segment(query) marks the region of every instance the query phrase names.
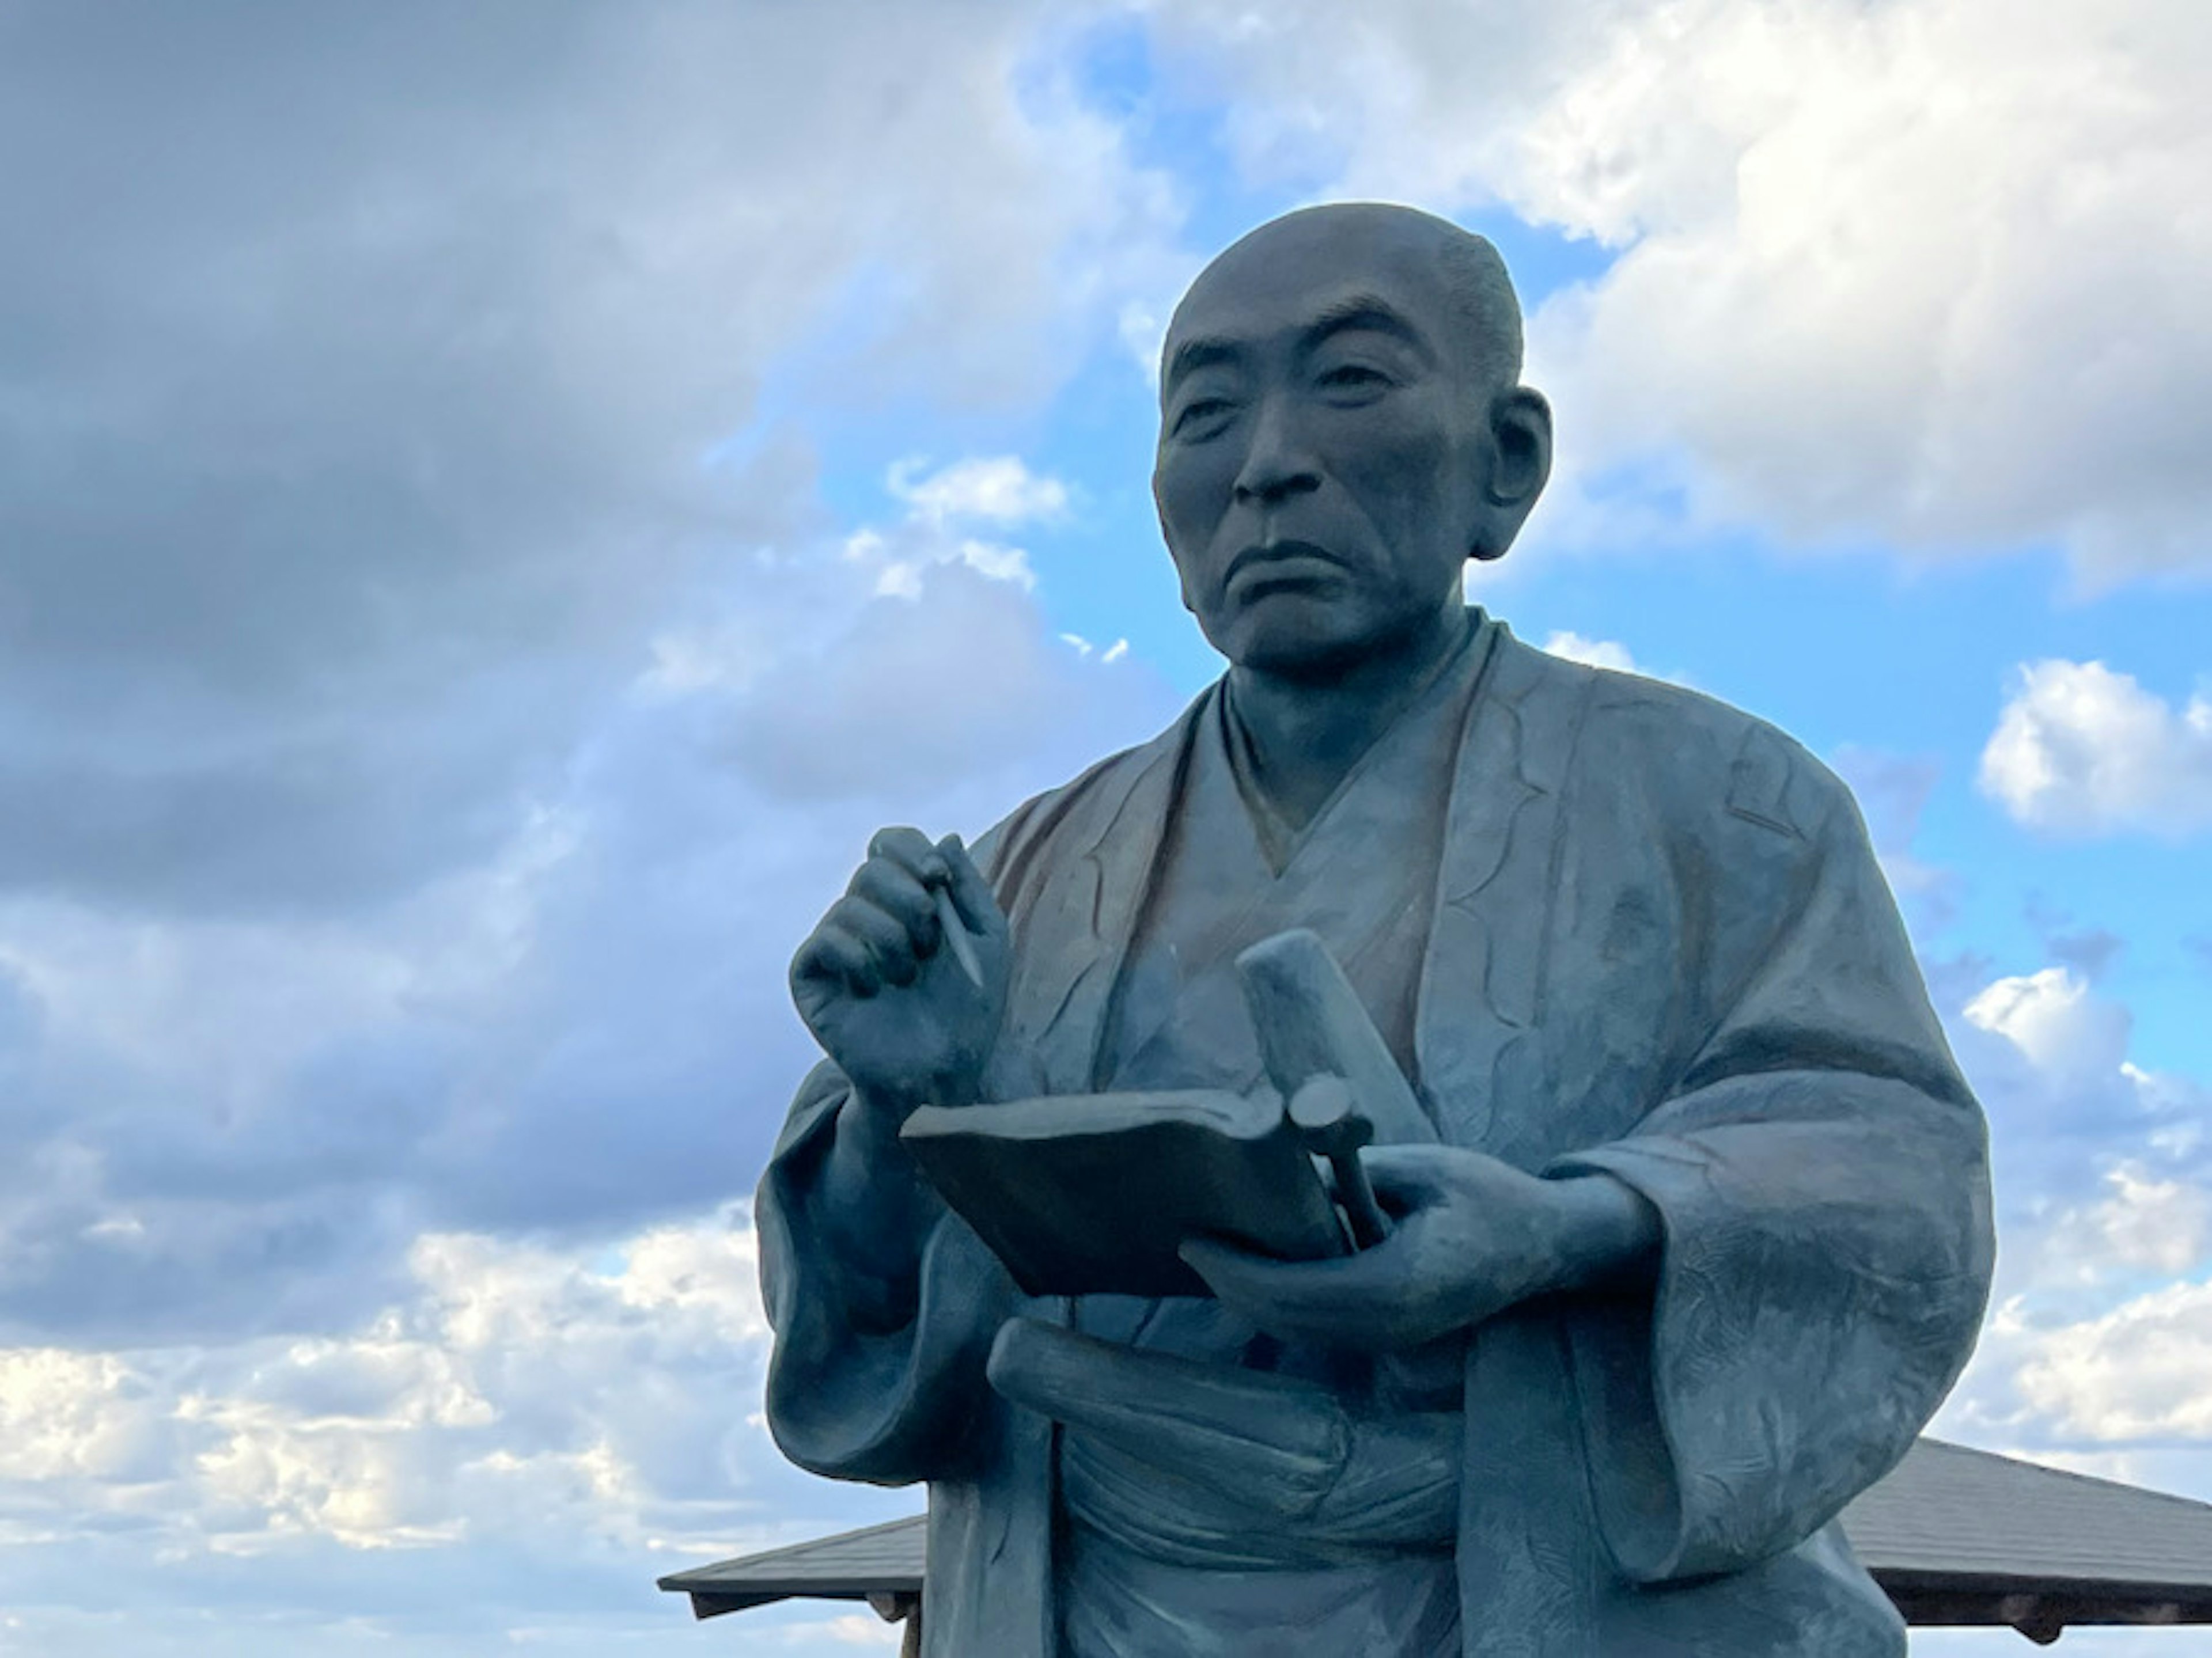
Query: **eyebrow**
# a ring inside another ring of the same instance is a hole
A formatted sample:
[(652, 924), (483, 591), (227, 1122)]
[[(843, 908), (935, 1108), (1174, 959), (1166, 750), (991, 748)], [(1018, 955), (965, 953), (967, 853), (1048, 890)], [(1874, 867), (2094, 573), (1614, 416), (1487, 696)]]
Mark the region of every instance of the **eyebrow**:
[(1182, 378), (1202, 368), (1234, 361), (1242, 355), (1242, 349), (1230, 341), (1218, 338), (1185, 339), (1171, 354), (1162, 380), (1163, 391), (1171, 392)]
[[(1427, 355), (1434, 355), (1426, 337), (1397, 309), (1376, 294), (1357, 291), (1331, 302), (1300, 332), (1300, 349), (1310, 351), (1339, 333), (1365, 331), (1385, 334)], [(1237, 342), (1220, 337), (1200, 337), (1184, 340), (1170, 354), (1162, 378), (1163, 391), (1170, 392), (1182, 379), (1205, 367), (1233, 362), (1243, 355), (1245, 348)]]
[(1302, 334), (1301, 346), (1310, 350), (1337, 333), (1367, 330), (1391, 336), (1408, 346), (1426, 354), (1431, 350), (1427, 340), (1421, 331), (1396, 308), (1376, 295), (1357, 291), (1329, 304)]

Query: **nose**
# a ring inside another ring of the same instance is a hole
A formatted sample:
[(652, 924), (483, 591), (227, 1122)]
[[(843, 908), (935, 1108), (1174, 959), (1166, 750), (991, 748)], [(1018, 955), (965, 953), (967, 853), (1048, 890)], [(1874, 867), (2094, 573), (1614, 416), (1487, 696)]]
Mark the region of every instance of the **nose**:
[(1238, 505), (1271, 506), (1294, 495), (1317, 489), (1321, 479), (1316, 465), (1300, 441), (1280, 398), (1267, 398), (1256, 411), (1249, 446), (1232, 487)]

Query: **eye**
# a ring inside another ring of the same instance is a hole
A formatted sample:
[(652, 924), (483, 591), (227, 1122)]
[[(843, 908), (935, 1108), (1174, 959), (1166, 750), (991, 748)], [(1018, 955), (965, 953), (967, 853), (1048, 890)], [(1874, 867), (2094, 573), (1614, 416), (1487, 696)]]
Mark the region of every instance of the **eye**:
[(1208, 435), (1225, 422), (1232, 406), (1226, 398), (1205, 398), (1194, 400), (1182, 407), (1176, 416), (1170, 429), (1173, 435), (1179, 437), (1197, 437)]
[(1317, 378), (1322, 386), (1334, 389), (1357, 391), (1381, 390), (1393, 384), (1390, 377), (1374, 367), (1364, 363), (1346, 362), (1334, 366), (1322, 372)]

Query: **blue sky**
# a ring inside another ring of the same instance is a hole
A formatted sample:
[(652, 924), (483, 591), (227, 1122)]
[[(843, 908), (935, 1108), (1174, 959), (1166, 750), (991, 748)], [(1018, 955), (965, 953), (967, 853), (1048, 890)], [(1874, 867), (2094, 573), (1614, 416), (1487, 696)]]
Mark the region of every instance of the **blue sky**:
[[(2212, 1498), (2212, 329), (2198, 296), (2212, 288), (2212, 43), (2199, 0), (1601, 0), (1231, 3), (646, 4), (624, 8), (0, 8), (0, 1654), (701, 1651), (733, 1638), (815, 1658), (890, 1643), (873, 1620), (799, 1606), (698, 1630), (650, 1582), (679, 1566), (911, 1510), (915, 1497), (830, 1486), (782, 1465), (757, 1418), (765, 1349), (746, 1201), (808, 1049), (783, 993), (784, 963), (882, 823), (969, 829), (1163, 723), (1219, 668), (1179, 606), (1149, 501), (1152, 354), (1173, 300), (1211, 252), (1277, 211), (1337, 197), (1414, 202), (1493, 237), (1529, 314), (1529, 377), (1555, 404), (1561, 465), (1518, 548), (1473, 591), (1532, 642), (1687, 683), (1778, 721), (1853, 782), (1996, 1138), (2003, 1260), (1984, 1345), (1937, 1426), (1955, 1439)], [(2156, 1632), (2068, 1640), (2093, 1654), (2180, 1650)], [(1921, 1650), (1999, 1651), (2015, 1637), (1950, 1636)]]

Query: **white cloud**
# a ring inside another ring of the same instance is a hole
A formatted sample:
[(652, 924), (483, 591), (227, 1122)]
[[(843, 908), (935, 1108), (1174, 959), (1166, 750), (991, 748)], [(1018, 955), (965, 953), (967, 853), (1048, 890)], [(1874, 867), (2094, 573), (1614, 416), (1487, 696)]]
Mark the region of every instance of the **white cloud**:
[(2051, 1418), (2061, 1430), (2100, 1440), (2173, 1436), (2212, 1438), (2212, 1284), (2181, 1282), (2138, 1297), (2101, 1317), (2040, 1334), (2021, 1368), (2018, 1386), (2027, 1404)]
[(2031, 975), (1999, 979), (1966, 1004), (1963, 1016), (1972, 1025), (2005, 1038), (2040, 1072), (2062, 1083), (2118, 1078), (2125, 1058), (2131, 1021), (2124, 1006), (2096, 996), (2087, 983), (2063, 968), (2049, 968)]
[(888, 489), (918, 516), (933, 522), (980, 519), (1007, 526), (1054, 519), (1065, 513), (1070, 502), (1066, 486), (1059, 479), (1032, 473), (1018, 456), (966, 459), (929, 473), (927, 461), (913, 458), (893, 465), (887, 477)]
[(2086, 1282), (2121, 1272), (2147, 1272), (2171, 1276), (2186, 1273), (2212, 1255), (2212, 1190), (2173, 1175), (2155, 1173), (2141, 1161), (2129, 1160), (2106, 1172), (2107, 1194), (2093, 1205), (2067, 1212), (2053, 1227), (2045, 1250), (2053, 1265)]
[(2212, 701), (2201, 692), (2179, 709), (2102, 663), (2046, 660), (2022, 667), (1982, 756), (1979, 785), (2022, 824), (2056, 832), (2086, 835), (2136, 829), (2179, 837), (2212, 827)]
[(2212, 1261), (2212, 1173), (2201, 1133), (2212, 1097), (2191, 1078), (2148, 1072), (2127, 1058), (2131, 1021), (2127, 1009), (2063, 967), (1994, 981), (1967, 1000), (1953, 1042), (1990, 1120), (1999, 1243), (1996, 1296), (1977, 1355), (1934, 1428), (1942, 1434), (2111, 1477), (2189, 1489), (2212, 1462), (2133, 1453), (2115, 1461), (2111, 1442), (2195, 1436), (2212, 1445), (2212, 1303), (2201, 1279)]
[(2212, 1169), (2203, 1140), (2212, 1096), (2189, 1078), (2150, 1072), (2127, 1060), (2129, 1011), (2066, 969), (2051, 969), (1990, 983), (1967, 1003), (1953, 1042), (1989, 1114), (1997, 1206), (1997, 1285), (1978, 1352), (1932, 1429), (1943, 1436), (2112, 1479), (2212, 1496), (2212, 1298), (2203, 1276), (2212, 1266)]
[(845, 558), (874, 571), (873, 595), (912, 599), (921, 596), (925, 573), (933, 566), (957, 563), (990, 579), (1034, 590), (1036, 577), (1027, 550), (968, 533), (966, 526), (978, 521), (1006, 528), (1064, 518), (1071, 501), (1066, 486), (1056, 478), (1031, 472), (1017, 456), (963, 459), (930, 473), (919, 460), (894, 463), (885, 477), (886, 489), (908, 508), (897, 525), (867, 526), (846, 538)]
[(1225, 0), (1159, 9), (1163, 38), (1203, 57), (1239, 94), (1231, 134), (1249, 171), (1346, 195), (1511, 210), (1620, 250), (1609, 271), (1534, 319), (1531, 373), (1561, 409), (1563, 471), (1584, 477), (1634, 463), (1686, 489), (1694, 521), (1747, 517), (1792, 543), (1883, 539), (1923, 556), (2057, 538), (2092, 581), (2144, 571), (2211, 568), (2212, 319), (2193, 296), (2212, 283), (2212, 219), (2182, 210), (2212, 170), (2212, 22), (2197, 0), (1574, 0), (1515, 15), (1446, 0), (1379, 0), (1354, 15), (1310, 0), (1258, 10)]
[[(731, 1206), (561, 1248), (475, 1233), (431, 1233), (417, 1242), (395, 1298), (333, 1335), (86, 1353), (48, 1346), (0, 1349), (0, 1600), (25, 1616), (21, 1642), (0, 1629), (0, 1651), (105, 1654), (168, 1631), (202, 1631), (173, 1649), (262, 1653), (391, 1649), (459, 1655), (518, 1643), (550, 1650), (598, 1650), (684, 1638), (682, 1601), (652, 1599), (652, 1579), (682, 1567), (914, 1511), (915, 1497), (830, 1487), (785, 1466), (758, 1422), (766, 1343), (751, 1231), (740, 1208)], [(800, 1607), (753, 1620), (751, 1633), (808, 1652), (867, 1645), (884, 1631)], [(95, 1588), (124, 1572), (131, 1582), (115, 1628), (81, 1625), (70, 1605), (115, 1608)]]
[(2148, 1070), (2128, 1057), (2133, 1019), (2127, 1005), (2100, 993), (2069, 969), (2056, 967), (1991, 981), (1967, 998), (1951, 1029), (1953, 1046), (1990, 1119), (2001, 1237), (1999, 1291), (2041, 1297), (2039, 1316), (2074, 1318), (2100, 1307), (2114, 1285), (2140, 1286), (2145, 1276), (2189, 1271), (2212, 1254), (2212, 1166), (2203, 1132), (2212, 1096), (2190, 1077)]
[(1132, 301), (1124, 305), (1117, 320), (1117, 333), (1124, 350), (1140, 370), (1149, 386), (1156, 392), (1158, 386), (1161, 355), (1166, 331), (1166, 317), (1163, 309), (1140, 301)]
[[(1546, 638), (1540, 648), (1552, 654), (1594, 667), (1656, 679), (1693, 689), (1696, 683), (1686, 674), (1678, 671), (1661, 671), (1639, 662), (1626, 645), (1616, 641), (1595, 638), (1570, 629), (1552, 631)], [(1469, 566), (1470, 584), (1476, 580), (1479, 568), (1486, 577), (1494, 567)], [(1469, 599), (1478, 601), (1483, 597), (1470, 586)]]
[(1591, 639), (1573, 631), (1554, 631), (1545, 641), (1541, 648), (1551, 654), (1595, 667), (1630, 673), (1641, 671), (1627, 647), (1615, 641)]
[(55, 1530), (102, 1529), (117, 1513), (144, 1516), (163, 1548), (250, 1555), (316, 1536), (353, 1548), (429, 1547), (474, 1538), (608, 1534), (629, 1545), (707, 1552), (764, 1533), (744, 1515), (748, 1467), (772, 1467), (773, 1452), (746, 1420), (766, 1347), (750, 1233), (736, 1211), (634, 1233), (587, 1255), (471, 1234), (426, 1234), (411, 1251), (406, 1297), (333, 1337), (258, 1339), (216, 1349), (154, 1349), (86, 1354), (51, 1348), (0, 1350), (0, 1512), (41, 1515)]
[(1131, 648), (1127, 638), (1119, 638), (1102, 651), (1089, 640), (1073, 633), (1062, 633), (1058, 637), (1081, 658), (1088, 659), (1095, 655), (1101, 665), (1111, 665), (1127, 659)]

